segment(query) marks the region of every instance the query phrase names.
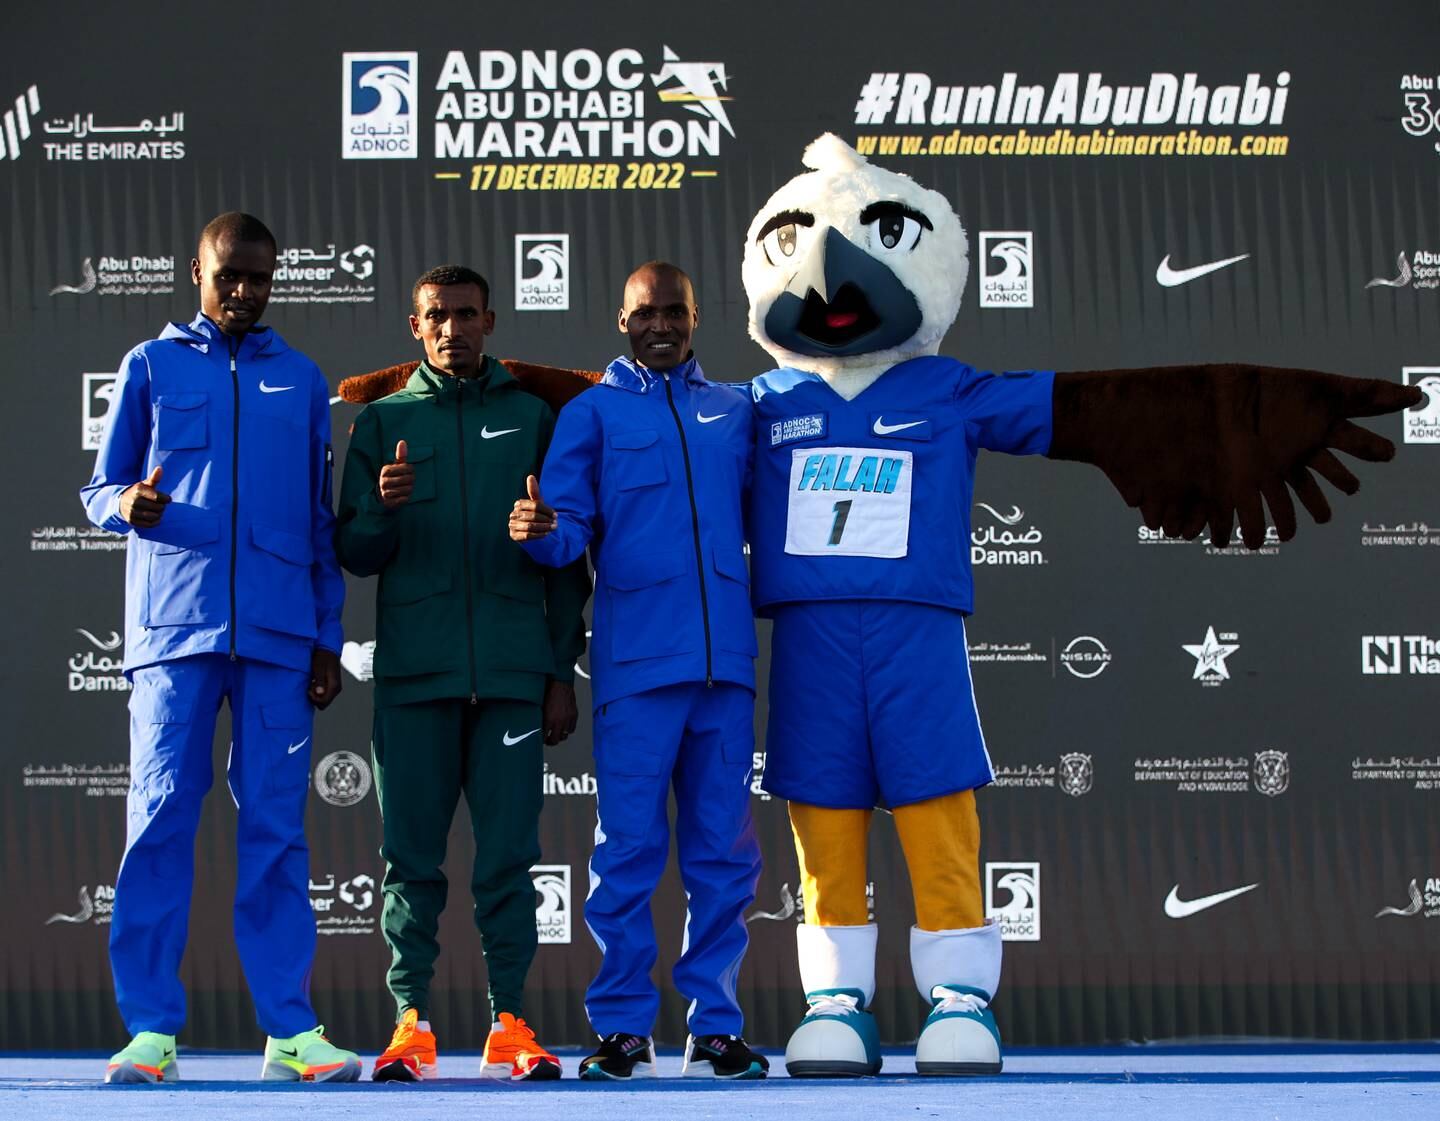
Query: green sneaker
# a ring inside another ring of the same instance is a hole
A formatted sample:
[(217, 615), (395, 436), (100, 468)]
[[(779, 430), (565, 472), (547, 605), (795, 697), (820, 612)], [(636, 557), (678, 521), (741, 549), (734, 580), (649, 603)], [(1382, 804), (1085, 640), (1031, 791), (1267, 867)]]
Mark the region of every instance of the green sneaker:
[(289, 1081), (312, 1082), (330, 1081), (347, 1082), (359, 1080), (362, 1065), (357, 1054), (334, 1047), (326, 1038), (323, 1025), (286, 1039), (267, 1038), (261, 1077), (265, 1081)]
[(123, 1050), (110, 1058), (104, 1079), (105, 1083), (155, 1083), (180, 1081), (176, 1055), (175, 1036), (146, 1031), (138, 1033)]

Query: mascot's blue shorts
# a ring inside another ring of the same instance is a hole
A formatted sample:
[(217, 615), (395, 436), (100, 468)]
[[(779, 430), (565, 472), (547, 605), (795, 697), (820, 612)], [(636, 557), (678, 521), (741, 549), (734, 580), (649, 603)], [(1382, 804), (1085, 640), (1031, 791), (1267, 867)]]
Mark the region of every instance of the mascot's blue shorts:
[(768, 792), (788, 800), (832, 808), (863, 808), (904, 805), (986, 785), (994, 777), (974, 701), (963, 614), (949, 609), (905, 602), (858, 600), (790, 604), (775, 608), (771, 652), (767, 754), (763, 785)]

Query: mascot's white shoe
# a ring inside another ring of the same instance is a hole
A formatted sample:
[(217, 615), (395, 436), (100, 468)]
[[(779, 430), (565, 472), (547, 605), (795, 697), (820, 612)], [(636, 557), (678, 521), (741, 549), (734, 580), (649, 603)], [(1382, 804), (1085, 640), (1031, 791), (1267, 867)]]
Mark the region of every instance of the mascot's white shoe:
[(999, 1075), (1003, 1065), (1000, 1035), (989, 1005), (999, 984), (1002, 943), (999, 927), (992, 919), (979, 928), (932, 932), (911, 928), (911, 957), (918, 989), (933, 1006), (916, 1044), (916, 1071), (923, 1075)]
[(857, 1077), (878, 1074), (882, 1064), (877, 1028), (872, 1014), (865, 1009), (874, 992), (874, 960), (878, 928), (874, 926), (823, 927), (804, 924), (796, 927), (800, 969), (809, 1007), (808, 1012), (789, 1040), (786, 1051), (786, 1068), (791, 1077)]

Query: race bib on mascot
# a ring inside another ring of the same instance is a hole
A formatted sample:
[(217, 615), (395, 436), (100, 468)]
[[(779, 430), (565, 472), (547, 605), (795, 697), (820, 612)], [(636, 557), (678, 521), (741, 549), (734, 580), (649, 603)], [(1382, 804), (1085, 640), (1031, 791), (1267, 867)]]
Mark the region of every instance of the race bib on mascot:
[(913, 473), (913, 452), (847, 447), (809, 447), (792, 451), (785, 550), (789, 554), (811, 556), (833, 555), (896, 558), (907, 555)]

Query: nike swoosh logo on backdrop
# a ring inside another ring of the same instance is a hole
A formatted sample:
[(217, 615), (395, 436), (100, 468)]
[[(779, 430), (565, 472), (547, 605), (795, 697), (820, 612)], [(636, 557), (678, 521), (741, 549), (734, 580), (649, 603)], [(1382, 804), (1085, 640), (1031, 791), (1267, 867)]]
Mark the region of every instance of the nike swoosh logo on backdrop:
[(928, 422), (924, 420), (888, 425), (883, 422), (883, 417), (876, 420), (873, 426), (873, 432), (878, 435), (886, 435), (912, 428)]
[(537, 728), (521, 735), (513, 738), (507, 730), (502, 737), (503, 742), (505, 746), (513, 746), (538, 733), (541, 729)]
[(708, 416), (697, 412), (696, 416), (698, 421), (703, 424), (708, 424), (729, 415), (729, 413)]
[(1248, 258), (1249, 254), (1244, 254), (1184, 269), (1172, 269), (1169, 264), (1170, 258), (1168, 253), (1156, 269), (1156, 281), (1164, 287), (1179, 286)]
[(262, 393), (277, 393), (292, 390), (295, 386), (268, 386), (263, 379), (259, 384), (259, 388)]
[(482, 428), (481, 438), (488, 440), (520, 431), (519, 427), (505, 430), (490, 431), (487, 426)]
[(1164, 903), (1165, 914), (1172, 919), (1178, 919), (1188, 917), (1255, 889), (1259, 885), (1257, 883), (1187, 901), (1180, 899), (1178, 895), (1178, 884), (1172, 888)]
[(306, 745), (309, 741), (310, 737), (308, 736), (301, 741), (290, 745), (287, 750), (287, 754), (293, 754)]

